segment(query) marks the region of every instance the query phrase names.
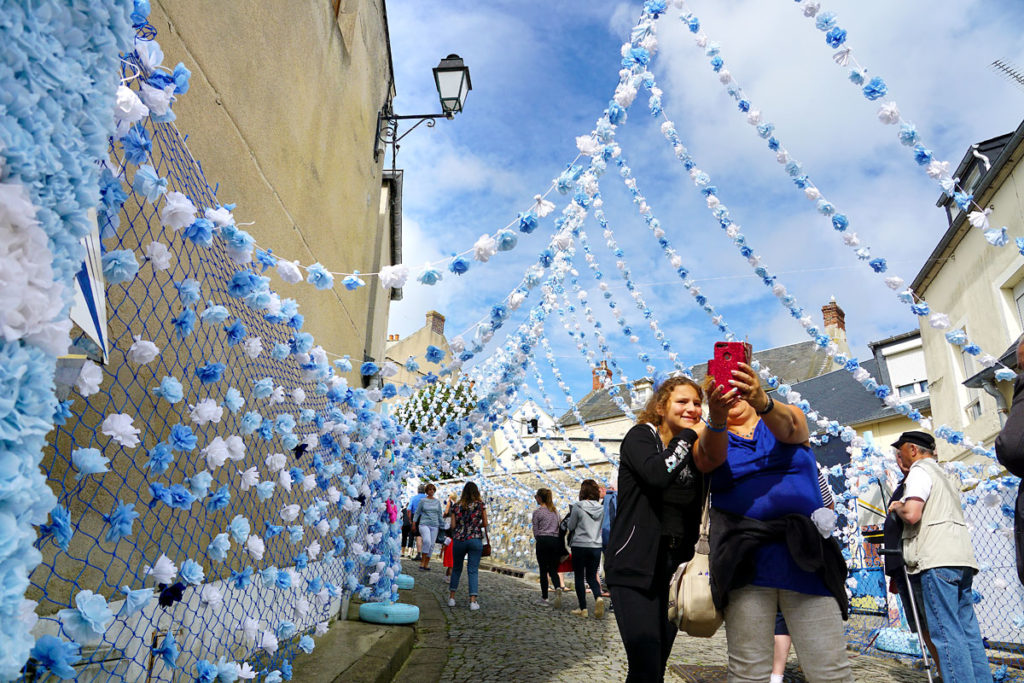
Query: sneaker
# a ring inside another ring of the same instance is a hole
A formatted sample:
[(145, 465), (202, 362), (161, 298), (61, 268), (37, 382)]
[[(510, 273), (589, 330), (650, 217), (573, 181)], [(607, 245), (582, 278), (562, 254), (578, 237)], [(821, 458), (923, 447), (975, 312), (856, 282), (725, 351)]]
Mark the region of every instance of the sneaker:
[(456, 606), (456, 602), (454, 598), (449, 598), (447, 603), (449, 607), (454, 607)]
[(588, 617), (588, 611), (585, 609), (573, 609), (570, 614), (584, 618)]
[(472, 611), (479, 610), (480, 606), (478, 602), (471, 602), (468, 608)]
[(563, 589), (559, 588), (555, 590), (554, 601), (554, 605), (555, 609), (562, 609), (562, 601)]
[(541, 599), (536, 600), (535, 603), (537, 605), (546, 607), (550, 606), (548, 599), (541, 598)]
[(594, 613), (594, 617), (601, 620), (604, 616), (605, 610), (605, 601), (603, 597), (597, 599), (595, 603)]

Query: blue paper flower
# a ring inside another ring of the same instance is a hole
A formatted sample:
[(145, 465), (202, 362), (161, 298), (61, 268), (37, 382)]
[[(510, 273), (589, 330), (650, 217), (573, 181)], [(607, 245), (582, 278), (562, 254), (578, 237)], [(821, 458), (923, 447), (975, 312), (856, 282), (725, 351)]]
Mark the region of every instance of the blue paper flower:
[(212, 384), (220, 381), (226, 366), (221, 363), (209, 363), (195, 369), (195, 376), (204, 384)]
[(202, 584), (205, 578), (203, 569), (198, 563), (191, 559), (186, 559), (182, 564), (179, 573), (180, 577), (189, 585), (198, 585)]
[(153, 655), (162, 659), (171, 669), (177, 669), (176, 661), (179, 656), (177, 644), (174, 638), (173, 631), (169, 630), (164, 637), (161, 646), (153, 648)]
[(250, 532), (250, 525), (248, 519), (240, 515), (235, 515), (229, 524), (229, 532), (232, 538), (236, 543), (243, 544), (248, 539)]
[(103, 276), (108, 284), (117, 284), (131, 281), (138, 273), (139, 265), (132, 250), (116, 250), (103, 254), (102, 261)]
[(430, 286), (434, 285), (443, 278), (442, 273), (438, 270), (427, 266), (420, 274), (417, 278), (421, 284)]
[(983, 233), (986, 240), (990, 245), (1001, 247), (1006, 246), (1009, 240), (1006, 226), (999, 228), (989, 228), (984, 230)]
[(230, 547), (230, 541), (227, 533), (222, 533), (217, 535), (209, 545), (207, 550), (207, 554), (211, 560), (218, 562), (223, 562), (226, 558), (227, 552)]
[(314, 343), (314, 338), (311, 334), (304, 332), (297, 332), (289, 340), (289, 345), (291, 353), (307, 353), (312, 350)]
[(235, 271), (228, 283), (227, 288), (228, 295), (234, 298), (243, 298), (251, 294), (259, 283), (258, 276), (250, 270), (246, 269)]
[(64, 631), (76, 642), (86, 644), (94, 643), (102, 637), (113, 620), (114, 616), (102, 595), (95, 594), (89, 590), (82, 590), (76, 594), (75, 599), (76, 608), (59, 610), (58, 615)]
[(185, 67), (183, 63), (179, 62), (175, 67), (171, 77), (175, 85), (174, 94), (183, 94), (187, 93), (190, 87), (190, 83), (191, 71)]
[(307, 268), (307, 282), (313, 285), (319, 290), (325, 290), (333, 288), (334, 280), (333, 275), (329, 272), (319, 263), (315, 263)]
[(201, 247), (210, 247), (213, 243), (213, 230), (214, 226), (212, 222), (205, 218), (197, 218), (194, 222), (184, 228), (183, 233), (184, 237)]
[(199, 500), (206, 498), (209, 492), (209, 488), (212, 483), (212, 476), (209, 472), (204, 470), (199, 472), (188, 480), (191, 493)]
[(149, 459), (145, 465), (149, 470), (150, 474), (161, 474), (165, 472), (173, 462), (174, 457), (171, 448), (164, 442), (160, 442), (148, 451)]
[(370, 376), (376, 375), (379, 371), (379, 367), (372, 361), (368, 361), (363, 363), (360, 367), (360, 374), (365, 377)]
[(189, 337), (195, 328), (196, 316), (194, 312), (191, 308), (186, 308), (178, 315), (170, 320), (175, 329), (175, 333), (178, 340), (183, 341)]
[(307, 654), (311, 654), (314, 649), (314, 642), (312, 638), (308, 635), (303, 635), (300, 639), (298, 645), (299, 649), (300, 649)]
[(30, 655), (37, 662), (40, 669), (47, 670), (57, 677), (63, 679), (72, 679), (76, 677), (78, 672), (71, 666), (81, 660), (79, 644), (64, 641), (55, 636), (47, 634), (40, 637), (33, 646)]
[(521, 213), (519, 213), (518, 218), (519, 219), (518, 226), (521, 232), (529, 234), (536, 230), (538, 226), (538, 220), (536, 214), (532, 211)]
[(240, 425), (240, 431), (243, 435), (247, 435), (251, 434), (259, 428), (263, 421), (262, 416), (257, 412), (253, 411), (249, 411), (241, 418)]
[(176, 378), (169, 376), (165, 376), (161, 381), (160, 385), (152, 390), (153, 394), (167, 401), (168, 403), (175, 404), (183, 400), (183, 388), (180, 382)]
[(381, 390), (382, 392), (382, 397), (385, 399), (389, 399), (394, 398), (397, 394), (397, 389), (395, 385), (391, 383), (388, 383), (383, 386)]
[(290, 354), (290, 350), (289, 346), (283, 343), (276, 343), (271, 352), (271, 357), (276, 360), (285, 360)]
[(502, 229), (495, 236), (497, 248), (500, 251), (510, 251), (516, 247), (518, 239), (513, 231), (506, 229)]
[(874, 77), (865, 85), (864, 85), (862, 90), (865, 97), (869, 100), (874, 101), (884, 97), (887, 93), (887, 87), (883, 79), (879, 77)]
[(834, 49), (838, 48), (846, 41), (847, 35), (847, 31), (837, 26), (830, 29), (826, 35), (826, 43)]
[(205, 505), (208, 511), (213, 512), (218, 510), (227, 508), (230, 503), (230, 486), (226, 483), (206, 500)]
[(109, 463), (109, 458), (103, 457), (98, 449), (92, 448), (84, 448), (80, 449), (75, 449), (72, 453), (72, 463), (79, 472), (76, 476), (76, 480), (80, 480), (85, 476), (93, 474), (101, 474), (109, 471), (107, 466)]
[(225, 333), (228, 346), (233, 346), (245, 340), (248, 333), (246, 326), (241, 321), (236, 319), (230, 326), (224, 328)]
[(887, 264), (885, 258), (876, 258), (869, 261), (870, 267), (877, 273), (882, 273), (886, 272), (887, 268)]
[(282, 413), (277, 416), (274, 423), (274, 431), (281, 435), (291, 433), (295, 427), (295, 418), (289, 413)]
[(257, 399), (261, 399), (269, 397), (273, 392), (274, 387), (273, 380), (269, 376), (254, 383), (253, 388), (253, 397)]
[(933, 159), (933, 153), (929, 150), (921, 145), (916, 145), (914, 148), (914, 157), (917, 164), (923, 166), (930, 164)]
[(227, 308), (221, 305), (215, 305), (209, 302), (207, 306), (199, 315), (201, 321), (205, 324), (217, 324), (225, 322), (230, 317), (230, 313)]
[(455, 256), (449, 264), (448, 268), (450, 272), (460, 276), (467, 272), (470, 266), (469, 260), (462, 256)]
[(121, 140), (125, 159), (132, 164), (138, 166), (145, 163), (148, 159), (152, 148), (152, 143), (146, 130), (141, 124), (135, 124), (130, 128), (128, 132)]
[(258, 499), (262, 501), (268, 500), (273, 496), (275, 489), (275, 485), (274, 481), (262, 481), (256, 485), (256, 491)]
[(426, 361), (436, 364), (441, 362), (444, 358), (446, 354), (445, 351), (434, 345), (428, 345), (425, 355)]
[(284, 640), (288, 639), (295, 635), (296, 627), (294, 623), (284, 620), (279, 623), (277, 630), (278, 639)]
[(167, 179), (160, 177), (152, 166), (144, 164), (139, 166), (136, 171), (132, 182), (132, 186), (135, 193), (144, 197), (151, 203), (155, 203), (167, 190)]
[(196, 448), (198, 440), (189, 427), (184, 425), (179, 424), (172, 427), (169, 438), (171, 448), (176, 451), (183, 452), (190, 452)]
[(51, 524), (40, 524), (40, 538), (44, 539), (52, 536), (56, 545), (66, 552), (68, 548), (73, 535), (73, 531), (68, 510), (59, 505), (53, 508), (50, 512)]
[(247, 566), (241, 571), (232, 571), (229, 580), (229, 585), (238, 590), (244, 590), (250, 585), (253, 574), (253, 570), (251, 566)]
[(117, 505), (109, 515), (103, 515), (104, 520), (110, 527), (104, 537), (108, 543), (116, 543), (122, 538), (129, 536), (133, 533), (133, 525), (135, 520), (140, 516), (134, 509), (134, 503), (125, 503), (118, 501)]
[(233, 414), (237, 414), (239, 410), (243, 407), (245, 400), (242, 396), (239, 390), (234, 387), (230, 387), (225, 394), (223, 405)]
[(834, 27), (837, 21), (835, 13), (829, 11), (820, 13), (816, 18), (815, 23), (816, 28), (821, 31), (828, 31)]

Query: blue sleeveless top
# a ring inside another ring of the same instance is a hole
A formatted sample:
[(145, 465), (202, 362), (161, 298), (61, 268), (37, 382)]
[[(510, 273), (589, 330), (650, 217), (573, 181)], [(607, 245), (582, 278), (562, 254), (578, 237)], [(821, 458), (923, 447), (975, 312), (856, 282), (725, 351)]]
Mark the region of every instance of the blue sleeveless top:
[[(823, 506), (815, 458), (809, 446), (779, 443), (763, 421), (759, 421), (750, 440), (729, 432), (728, 459), (713, 472), (711, 479), (711, 505), (719, 510), (760, 520), (770, 520), (794, 513), (810, 516), (813, 511)], [(751, 585), (789, 590), (812, 595), (831, 595), (818, 575), (799, 569), (784, 542), (763, 545), (758, 551), (756, 561), (757, 569)]]

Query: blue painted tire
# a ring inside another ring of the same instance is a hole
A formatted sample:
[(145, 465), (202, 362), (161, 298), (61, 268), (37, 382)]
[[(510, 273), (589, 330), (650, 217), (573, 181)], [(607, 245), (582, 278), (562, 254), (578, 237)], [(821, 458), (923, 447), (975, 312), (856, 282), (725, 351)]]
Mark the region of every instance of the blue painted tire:
[(412, 624), (419, 620), (419, 608), (413, 605), (398, 603), (387, 604), (383, 603), (363, 603), (359, 609), (359, 619), (365, 622), (381, 624)]
[(395, 583), (399, 589), (405, 590), (414, 588), (415, 580), (411, 575), (399, 574), (395, 579)]

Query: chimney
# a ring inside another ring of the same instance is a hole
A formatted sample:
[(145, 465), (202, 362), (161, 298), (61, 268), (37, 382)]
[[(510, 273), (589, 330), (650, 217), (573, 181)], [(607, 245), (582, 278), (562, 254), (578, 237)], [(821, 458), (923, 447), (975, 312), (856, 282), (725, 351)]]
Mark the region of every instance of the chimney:
[(445, 318), (443, 315), (436, 311), (431, 310), (426, 313), (426, 325), (430, 327), (431, 331), (442, 336), (444, 335)]
[(593, 383), (592, 381), (593, 391), (598, 391), (604, 387), (604, 382), (603, 377), (611, 378), (612, 374), (608, 368), (606, 362), (602, 361), (598, 366), (593, 369), (592, 374)]
[(832, 296), (829, 303), (821, 308), (822, 312), (825, 332), (839, 348), (839, 352), (849, 356), (850, 352), (847, 340), (845, 318), (845, 314), (842, 308), (838, 305), (834, 296)]

